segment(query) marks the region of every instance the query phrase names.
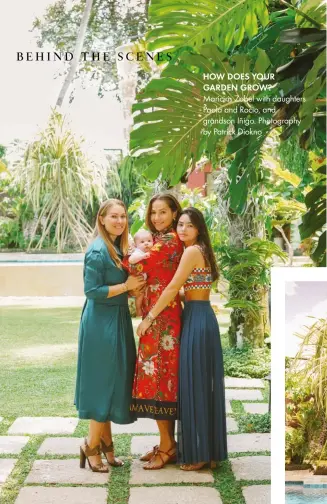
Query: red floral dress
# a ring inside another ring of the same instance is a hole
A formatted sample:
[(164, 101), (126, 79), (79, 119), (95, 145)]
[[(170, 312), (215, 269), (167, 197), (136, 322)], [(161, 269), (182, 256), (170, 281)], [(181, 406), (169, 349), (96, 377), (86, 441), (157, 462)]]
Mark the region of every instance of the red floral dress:
[[(133, 401), (131, 407), (137, 417), (147, 417), (162, 420), (173, 420), (177, 418), (177, 402), (180, 335), (182, 310), (178, 294), (164, 310), (160, 313), (146, 333), (139, 341), (138, 354), (135, 371), (133, 389)], [(172, 279), (176, 271), (183, 252), (183, 246), (175, 231), (169, 231), (164, 234), (160, 233), (154, 236), (154, 244), (150, 251), (150, 257), (134, 265), (128, 265), (129, 269), (133, 274), (146, 273), (147, 278), (146, 288), (142, 306), (142, 314), (144, 318), (157, 301), (162, 292)], [(124, 260), (124, 266), (127, 267), (128, 261)]]

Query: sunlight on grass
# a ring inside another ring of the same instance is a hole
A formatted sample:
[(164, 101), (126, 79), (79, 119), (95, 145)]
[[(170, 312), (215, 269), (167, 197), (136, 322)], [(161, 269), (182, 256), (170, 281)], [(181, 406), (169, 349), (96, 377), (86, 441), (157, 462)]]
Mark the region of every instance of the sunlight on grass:
[(74, 404), (78, 333), (81, 308), (28, 309), (20, 307), (7, 307), (0, 309), (1, 326), (0, 337), (2, 348), (0, 359), (0, 399), (2, 416), (45, 416), (60, 415), (65, 416), (76, 415)]

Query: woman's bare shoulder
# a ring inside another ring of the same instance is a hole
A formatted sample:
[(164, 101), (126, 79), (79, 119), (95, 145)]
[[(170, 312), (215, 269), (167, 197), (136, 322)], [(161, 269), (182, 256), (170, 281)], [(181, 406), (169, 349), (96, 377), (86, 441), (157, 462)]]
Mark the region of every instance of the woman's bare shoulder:
[(198, 259), (202, 258), (202, 254), (198, 247), (196, 245), (192, 245), (185, 248), (183, 253), (183, 257), (189, 259)]

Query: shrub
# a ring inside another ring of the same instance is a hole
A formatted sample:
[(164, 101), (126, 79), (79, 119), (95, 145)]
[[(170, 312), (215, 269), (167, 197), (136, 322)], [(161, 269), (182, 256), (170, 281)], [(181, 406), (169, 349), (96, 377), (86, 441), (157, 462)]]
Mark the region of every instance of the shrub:
[(270, 373), (270, 351), (266, 348), (254, 349), (246, 345), (243, 349), (230, 348), (226, 348), (223, 350), (225, 375), (227, 376), (245, 378), (264, 378)]
[(238, 420), (240, 432), (247, 433), (259, 432), (260, 433), (266, 433), (270, 432), (271, 428), (271, 416), (269, 412), (264, 414), (245, 414)]

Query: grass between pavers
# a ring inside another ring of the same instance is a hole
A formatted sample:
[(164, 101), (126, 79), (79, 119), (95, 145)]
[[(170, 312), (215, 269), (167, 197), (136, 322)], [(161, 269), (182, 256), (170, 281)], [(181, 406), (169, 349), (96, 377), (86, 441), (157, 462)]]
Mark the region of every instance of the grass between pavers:
[(129, 483), (131, 468), (131, 461), (125, 461), (124, 466), (120, 468), (112, 468), (111, 476), (109, 484), (108, 500), (108, 504), (128, 504), (128, 502), (130, 491), (130, 487)]
[(221, 466), (214, 470), (213, 473), (215, 482), (214, 487), (219, 491), (223, 504), (245, 504), (245, 500), (243, 496), (241, 487), (240, 482), (236, 481), (235, 477), (232, 471), (230, 461), (225, 461), (219, 465)]
[(46, 436), (31, 436), (28, 442), (19, 455), (12, 455), (14, 456), (7, 455), (3, 458), (16, 458), (18, 459), (12, 472), (2, 487), (1, 496), (1, 504), (14, 504), (20, 490), (23, 485), (25, 480), (31, 469), (36, 456), (36, 452)]
[[(49, 455), (37, 455), (38, 450), (46, 437), (57, 437), (54, 435), (43, 435), (41, 436), (31, 436), (29, 442), (22, 451), (20, 455), (6, 455), (0, 458), (19, 458), (13, 471), (2, 489), (1, 500), (2, 504), (14, 504), (20, 490), (24, 484), (26, 478), (32, 467), (34, 461), (42, 459), (53, 460), (62, 460), (75, 458), (78, 465), (78, 456), (66, 455), (61, 456)], [(123, 468), (112, 468), (108, 484), (108, 504), (128, 504), (129, 495), (131, 486), (129, 485), (132, 457), (130, 456), (131, 440), (134, 434), (118, 434), (114, 436), (116, 453), (121, 456), (127, 457)], [(225, 461), (213, 470), (214, 484), (196, 484), (193, 486), (202, 486), (215, 488), (219, 491), (224, 504), (245, 504), (241, 488), (245, 486), (260, 484), (269, 484), (269, 481), (236, 481), (232, 471), (230, 461)], [(30, 484), (27, 486), (66, 487), (77, 487), (82, 485), (72, 484)], [(269, 452), (252, 453), (246, 452), (244, 453), (232, 453), (231, 458), (246, 456), (269, 455)], [(159, 486), (190, 486), (189, 482), (181, 484), (168, 484)], [(102, 486), (89, 484), (82, 486), (93, 487)], [(154, 485), (132, 485), (135, 486), (156, 486)], [(73, 437), (67, 435), (59, 437)]]

